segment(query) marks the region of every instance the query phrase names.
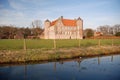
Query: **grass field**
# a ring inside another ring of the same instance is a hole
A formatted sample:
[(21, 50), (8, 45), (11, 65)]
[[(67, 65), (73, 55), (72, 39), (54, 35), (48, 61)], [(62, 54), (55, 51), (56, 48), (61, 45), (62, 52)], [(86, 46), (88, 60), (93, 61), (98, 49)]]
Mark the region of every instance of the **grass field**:
[[(97, 46), (99, 42), (99, 39), (87, 39), (79, 40), (73, 39), (75, 40), (70, 39), (68, 40), (56, 40), (56, 47), (59, 48), (66, 48), (79, 47), (80, 44), (80, 47), (86, 47), (93, 46)], [(37, 39), (26, 39), (27, 50), (28, 49), (41, 49), (39, 48), (52, 49), (54, 47), (53, 40), (49, 40)], [(23, 39), (2, 39), (4, 40), (0, 40), (0, 50), (7, 50), (5, 49), (10, 50), (15, 49), (16, 51), (16, 49), (20, 50), (18, 49), (23, 49)], [(120, 39), (113, 39), (113, 42), (112, 39), (100, 39), (100, 45), (112, 45), (112, 41), (113, 43), (113, 45), (120, 45)]]
[[(27, 51), (23, 50), (24, 46), (24, 41), (22, 38), (21, 40), (15, 39), (1, 39), (0, 42), (0, 64), (3, 63), (10, 63), (14, 62), (16, 63), (23, 62), (40, 61), (48, 60), (65, 59), (77, 57), (81, 56), (82, 57), (94, 56), (105, 55), (117, 53), (117, 54), (120, 53), (120, 39), (99, 39), (93, 39), (75, 40), (56, 40), (57, 50), (53, 49), (54, 47), (54, 40), (50, 40), (32, 39), (27, 39), (26, 42), (27, 47)], [(100, 48), (98, 44), (100, 42)], [(113, 44), (115, 46), (112, 46), (112, 42)]]

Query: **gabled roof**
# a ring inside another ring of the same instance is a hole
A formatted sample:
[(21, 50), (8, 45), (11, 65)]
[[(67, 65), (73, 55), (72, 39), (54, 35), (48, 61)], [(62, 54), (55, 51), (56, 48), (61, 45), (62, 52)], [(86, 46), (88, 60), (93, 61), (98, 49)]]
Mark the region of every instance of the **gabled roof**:
[(65, 27), (66, 26), (74, 26), (72, 27), (77, 26), (76, 24), (76, 20), (64, 19), (62, 19), (62, 21)]
[(51, 22), (51, 26), (55, 25), (55, 23), (59, 20), (56, 20)]
[[(77, 26), (76, 21), (77, 20), (65, 19), (61, 18), (61, 20), (64, 26), (74, 27)], [(51, 26), (55, 25), (58, 20), (59, 19), (56, 20), (51, 22)]]

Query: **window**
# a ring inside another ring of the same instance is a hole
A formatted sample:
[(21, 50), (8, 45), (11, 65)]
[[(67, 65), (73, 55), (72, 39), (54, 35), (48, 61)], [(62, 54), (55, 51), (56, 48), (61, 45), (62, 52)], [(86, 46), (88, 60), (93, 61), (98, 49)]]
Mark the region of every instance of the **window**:
[(71, 31), (70, 34), (71, 36)]

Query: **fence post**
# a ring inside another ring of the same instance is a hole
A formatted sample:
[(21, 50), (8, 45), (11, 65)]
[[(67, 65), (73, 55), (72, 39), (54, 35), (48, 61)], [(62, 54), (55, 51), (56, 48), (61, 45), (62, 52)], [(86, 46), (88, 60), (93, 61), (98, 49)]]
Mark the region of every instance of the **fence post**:
[(81, 42), (79, 38), (79, 42), (78, 46), (80, 47), (80, 44)]
[(24, 49), (26, 52), (26, 41), (24, 37)]
[(54, 49), (56, 49), (56, 40), (54, 38)]
[(101, 43), (100, 42), (100, 38), (98, 41), (98, 45), (100, 48)]
[(113, 40), (112, 38), (112, 47), (114, 45)]

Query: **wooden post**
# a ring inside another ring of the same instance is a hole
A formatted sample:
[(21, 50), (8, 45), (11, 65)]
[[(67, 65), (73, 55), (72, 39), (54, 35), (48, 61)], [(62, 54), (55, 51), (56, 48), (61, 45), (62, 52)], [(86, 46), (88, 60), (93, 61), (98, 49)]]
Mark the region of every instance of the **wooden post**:
[(26, 52), (27, 47), (26, 49), (26, 41), (24, 37), (24, 49)]
[(78, 45), (80, 49), (80, 38), (79, 40), (79, 45)]
[(112, 47), (114, 45), (113, 40), (112, 38)]
[(54, 38), (54, 49), (56, 49), (56, 40)]
[(100, 42), (100, 38), (98, 41), (98, 45), (100, 48), (101, 43)]

